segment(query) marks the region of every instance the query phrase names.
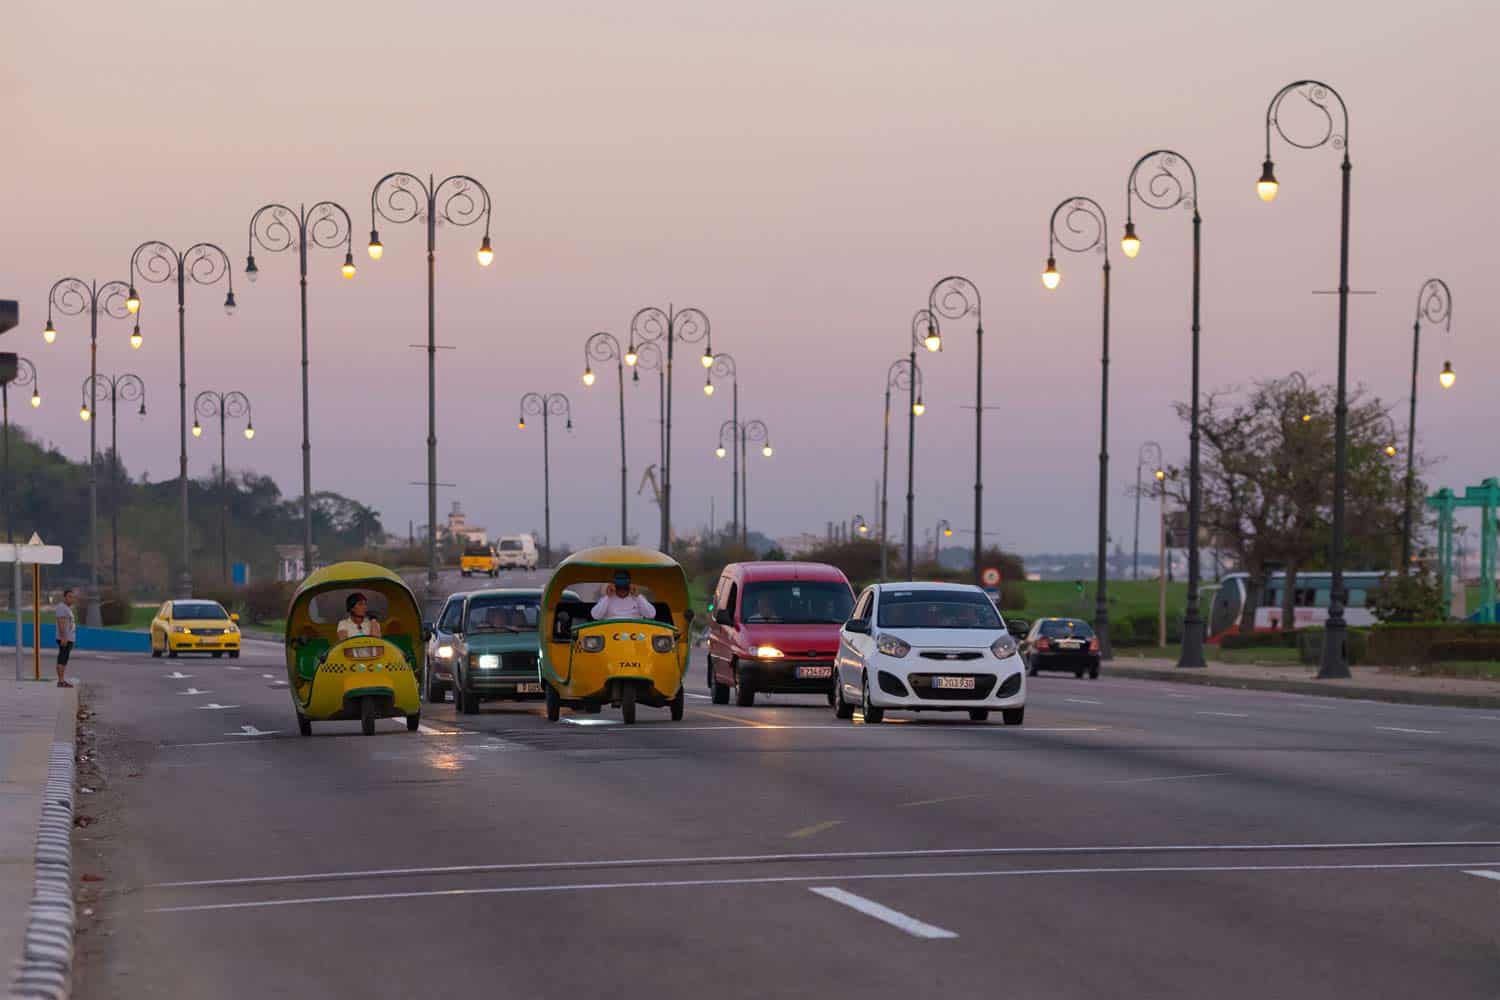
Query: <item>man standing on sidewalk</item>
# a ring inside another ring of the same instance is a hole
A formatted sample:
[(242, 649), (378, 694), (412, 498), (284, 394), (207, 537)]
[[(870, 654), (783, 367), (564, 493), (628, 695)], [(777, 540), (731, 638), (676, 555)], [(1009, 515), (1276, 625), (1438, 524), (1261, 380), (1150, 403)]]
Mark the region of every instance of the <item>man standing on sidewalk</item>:
[(75, 598), (74, 591), (70, 588), (63, 591), (62, 598), (54, 610), (58, 651), (56, 663), (57, 687), (68, 688), (74, 686), (65, 679), (65, 672), (73, 646), (76, 640), (76, 619), (73, 609)]

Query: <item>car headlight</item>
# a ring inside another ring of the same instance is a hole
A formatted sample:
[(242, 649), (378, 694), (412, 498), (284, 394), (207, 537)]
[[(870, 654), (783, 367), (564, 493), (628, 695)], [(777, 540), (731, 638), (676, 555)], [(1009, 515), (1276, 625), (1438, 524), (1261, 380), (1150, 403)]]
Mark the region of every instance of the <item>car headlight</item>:
[(452, 658), (454, 654), (454, 648), (450, 645), (445, 644), (437, 647), (434, 654), (435, 658), (447, 660)]
[(658, 653), (670, 653), (673, 649), (675, 645), (674, 637), (670, 635), (657, 635), (652, 637), (651, 644), (654, 651)]
[(990, 647), (993, 654), (1000, 659), (1007, 659), (1016, 654), (1018, 648), (1015, 638), (1007, 634), (1000, 637)]
[(500, 665), (500, 656), (497, 654), (470, 654), (469, 659), (470, 665), (479, 669), (498, 669)]
[(190, 627), (179, 625), (174, 625), (171, 630), (175, 634), (190, 634)]
[(580, 647), (584, 652), (591, 653), (596, 653), (600, 652), (604, 649), (605, 641), (604, 636), (600, 635), (588, 635), (580, 638)]
[(779, 648), (768, 645), (759, 645), (754, 649), (754, 654), (757, 658), (766, 659), (776, 659), (783, 658), (784, 654)]
[(910, 644), (893, 635), (882, 634), (877, 637), (876, 645), (877, 649), (881, 654), (897, 658), (905, 657), (911, 650)]
[(238, 626), (231, 624), (226, 630), (227, 633), (232, 634), (237, 634), (239, 630)]

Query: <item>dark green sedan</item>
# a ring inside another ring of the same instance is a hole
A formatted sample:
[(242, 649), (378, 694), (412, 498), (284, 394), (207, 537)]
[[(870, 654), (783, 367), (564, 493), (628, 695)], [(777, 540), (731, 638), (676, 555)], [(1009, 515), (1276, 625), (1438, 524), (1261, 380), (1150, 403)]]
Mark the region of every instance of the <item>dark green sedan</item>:
[[(459, 714), (477, 713), (482, 700), (541, 700), (544, 692), (537, 665), (540, 589), (502, 588), (454, 594), (448, 599), (428, 641), (425, 697), (429, 703), (442, 703), (451, 689)], [(577, 594), (567, 593), (565, 599), (578, 600)]]

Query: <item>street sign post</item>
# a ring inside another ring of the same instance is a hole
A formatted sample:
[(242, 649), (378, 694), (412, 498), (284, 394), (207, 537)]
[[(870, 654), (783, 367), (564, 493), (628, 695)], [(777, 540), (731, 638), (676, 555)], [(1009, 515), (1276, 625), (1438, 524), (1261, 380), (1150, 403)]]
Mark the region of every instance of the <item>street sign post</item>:
[(44, 544), (38, 534), (34, 533), (26, 544), (0, 543), (0, 563), (13, 563), (14, 592), (16, 596), (15, 619), (15, 660), (16, 680), (22, 680), (24, 614), (20, 605), (22, 564), (33, 566), (33, 617), (34, 679), (40, 680), (40, 588), (40, 566), (45, 565), (60, 565), (63, 559), (63, 547)]
[(991, 566), (983, 569), (980, 576), (982, 587), (998, 607), (1001, 594), (1002, 573), (998, 567)]

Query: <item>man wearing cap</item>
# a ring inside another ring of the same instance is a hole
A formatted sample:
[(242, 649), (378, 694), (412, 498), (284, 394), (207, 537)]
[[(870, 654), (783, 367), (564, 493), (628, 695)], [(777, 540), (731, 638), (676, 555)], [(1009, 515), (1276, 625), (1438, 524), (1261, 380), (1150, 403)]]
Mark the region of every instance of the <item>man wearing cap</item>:
[(625, 618), (655, 619), (656, 615), (655, 607), (633, 586), (628, 572), (621, 570), (615, 573), (612, 586), (608, 588), (591, 610), (591, 616), (596, 621)]

